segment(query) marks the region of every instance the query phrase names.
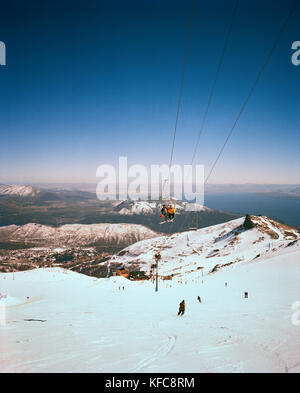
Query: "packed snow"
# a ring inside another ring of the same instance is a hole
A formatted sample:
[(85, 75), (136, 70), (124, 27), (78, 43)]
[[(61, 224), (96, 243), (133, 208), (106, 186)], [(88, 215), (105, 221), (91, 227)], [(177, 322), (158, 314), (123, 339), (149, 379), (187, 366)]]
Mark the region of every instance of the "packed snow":
[[(293, 306), (300, 298), (300, 254), (299, 241), (295, 234), (294, 240), (287, 239), (291, 234), (283, 234), (283, 238), (272, 239), (275, 247), (256, 258), (251, 258), (222, 268), (215, 273), (209, 273), (209, 269), (190, 269), (170, 280), (159, 279), (159, 291), (155, 293), (155, 283), (151, 281), (130, 281), (122, 277), (114, 277), (98, 279), (58, 268), (38, 269), (24, 272), (0, 274), (0, 291), (6, 304), (5, 325), (0, 326), (0, 372), (157, 372), (285, 372), (300, 373), (300, 323), (295, 325), (295, 310)], [(173, 259), (175, 269), (175, 252), (172, 247), (183, 254), (192, 247), (198, 250), (196, 239), (198, 232), (189, 232), (189, 241), (186, 234), (176, 235), (169, 247), (163, 251), (163, 257)], [(236, 237), (229, 229), (224, 234), (221, 227), (211, 227), (202, 233), (204, 243), (214, 240), (219, 250)], [(240, 232), (239, 236), (247, 237), (248, 251), (253, 257), (257, 251), (249, 251), (265, 240), (253, 244), (261, 234), (257, 227), (248, 231)], [(246, 249), (247, 245), (242, 242), (232, 251), (235, 258)], [(177, 316), (179, 304), (184, 298), (187, 310), (183, 316)], [(193, 258), (197, 258), (199, 254), (194, 252)], [(237, 222), (231, 224), (235, 229)], [(201, 303), (196, 299), (200, 295)], [(183, 236), (180, 243), (178, 236)], [(265, 230), (270, 234), (270, 228)], [(222, 254), (222, 260), (227, 256)]]

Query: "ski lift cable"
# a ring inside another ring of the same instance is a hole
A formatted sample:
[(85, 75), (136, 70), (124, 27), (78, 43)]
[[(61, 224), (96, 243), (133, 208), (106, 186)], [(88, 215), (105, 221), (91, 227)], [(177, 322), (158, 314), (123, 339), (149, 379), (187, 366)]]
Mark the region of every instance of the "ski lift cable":
[(241, 117), (244, 111), (260, 80), (280, 40), (289, 22), (292, 17), (299, 2), (299, 0), (296, 0), (293, 4), (286, 19), (285, 20), (277, 37), (276, 38), (274, 43), (264, 63), (259, 72), (257, 77), (252, 86), (248, 95), (243, 103), (235, 121), (234, 121), (233, 125), (228, 134), (214, 162), (205, 180), (206, 185), (211, 175), (223, 152)]
[[(188, 29), (187, 39), (184, 57), (184, 61), (181, 78), (179, 94), (176, 114), (175, 123), (172, 142), (170, 159), (168, 169), (168, 177), (164, 181), (162, 188), (162, 200), (163, 196), (164, 190), (166, 186), (170, 179), (170, 170), (172, 165), (176, 138), (178, 123), (179, 115), (181, 107), (182, 98), (184, 81), (187, 64), (188, 55), (189, 51), (190, 43), (191, 32), (193, 21), (195, 6), (196, 0), (192, 0), (192, 5)], [(172, 227), (173, 229), (174, 220), (174, 218), (169, 228), (169, 235), (170, 237)], [(166, 244), (168, 238), (166, 238), (164, 244)], [(160, 249), (163, 247), (161, 245)]]
[[(197, 151), (199, 146), (199, 144), (206, 122), (206, 121), (212, 101), (216, 88), (217, 83), (221, 70), (225, 56), (229, 43), (234, 23), (236, 18), (237, 12), (239, 5), (239, 0), (236, 0), (233, 10), (229, 26), (227, 32), (224, 44), (219, 60), (217, 67), (215, 76), (209, 95), (207, 103), (199, 131), (195, 146), (193, 152), (191, 162), (191, 167), (195, 160)], [(198, 214), (195, 210), (195, 227), (198, 228)]]
[[(189, 27), (188, 28), (188, 33), (184, 59), (184, 63), (181, 80), (177, 109), (173, 137), (171, 151), (169, 166), (168, 178), (164, 179), (162, 190), (162, 195), (166, 186), (170, 179), (170, 170), (172, 165), (174, 153), (175, 143), (177, 132), (179, 116), (182, 101), (183, 87), (188, 56), (189, 51), (191, 31), (193, 20), (195, 5), (195, 0), (193, 0), (192, 5)], [(216, 74), (209, 97), (204, 116), (200, 129), (196, 145), (194, 149), (192, 161), (193, 164), (195, 158), (201, 135), (203, 131), (205, 123), (212, 100), (221, 68), (228, 45), (233, 26), (237, 12), (239, 1), (240, 0), (236, 0), (231, 20), (228, 31), (226, 37), (224, 45), (217, 68)], [(171, 225), (173, 228), (173, 223), (171, 224), (169, 234), (171, 231)]]
[(217, 68), (215, 78), (212, 85), (209, 96), (200, 128), (198, 136), (192, 157), (191, 164), (192, 165), (195, 159), (199, 144), (205, 125), (209, 110), (210, 106), (211, 106), (212, 100), (214, 94), (221, 69), (225, 55), (229, 42), (229, 41), (233, 27), (237, 12), (239, 4), (239, 0), (236, 0), (234, 8), (229, 27), (227, 32), (226, 37)]
[(184, 63), (182, 71), (178, 101), (176, 114), (175, 123), (172, 142), (170, 159), (169, 164), (169, 170), (168, 177), (165, 181), (163, 188), (163, 190), (170, 177), (170, 169), (172, 165), (174, 153), (175, 143), (178, 125), (179, 116), (180, 112), (183, 92), (183, 88), (186, 69), (189, 50), (190, 45), (191, 29), (192, 28), (194, 12), (196, 0), (192, 0), (192, 5), (189, 24), (188, 29), (187, 39), (184, 57)]

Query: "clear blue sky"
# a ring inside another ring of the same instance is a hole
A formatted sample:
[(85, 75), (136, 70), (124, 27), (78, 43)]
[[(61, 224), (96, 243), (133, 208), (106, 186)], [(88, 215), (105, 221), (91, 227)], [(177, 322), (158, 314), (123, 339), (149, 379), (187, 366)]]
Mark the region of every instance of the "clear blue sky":
[[(167, 164), (169, 160), (189, 20), (192, 1), (163, 0), (53, 1), (12, 0), (1, 5), (0, 24), (0, 40), (5, 42), (7, 49), (7, 66), (0, 68), (0, 119), (1, 135), (0, 158), (0, 181), (95, 181), (96, 167), (101, 164), (115, 164), (120, 155), (128, 156), (129, 164)], [(228, 182), (237, 183), (300, 183), (300, 68), (291, 64), (292, 42), (300, 39), (300, 6), (298, 6), (255, 92), (210, 180), (213, 184)], [(283, 23), (294, 0), (241, 0), (228, 48), (196, 160), (208, 170), (227, 134)], [(189, 164), (225, 37), (236, 0), (197, 0), (196, 5), (173, 163)]]

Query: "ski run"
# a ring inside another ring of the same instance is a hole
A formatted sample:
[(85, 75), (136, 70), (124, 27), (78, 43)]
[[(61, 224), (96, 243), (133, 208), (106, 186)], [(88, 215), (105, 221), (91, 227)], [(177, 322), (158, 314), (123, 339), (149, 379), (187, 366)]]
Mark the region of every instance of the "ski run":
[[(129, 266), (132, 261), (144, 259), (144, 267), (150, 266), (150, 257), (157, 249), (158, 244), (166, 245), (169, 238), (168, 248), (163, 249), (158, 293), (152, 280), (132, 281), (119, 276), (98, 279), (58, 268), (39, 269), (21, 272), (0, 274), (1, 309), (0, 322), (0, 372), (94, 372), (109, 373), (150, 372), (154, 373), (213, 372), (274, 372), (300, 373), (300, 312), (295, 307), (295, 302), (300, 301), (300, 261), (299, 234), (265, 217), (252, 217), (257, 227), (247, 230), (241, 230), (242, 219), (221, 225), (165, 237), (144, 240), (127, 248), (125, 254), (118, 259)], [(184, 316), (177, 316), (179, 303), (184, 299), (186, 306)], [(173, 280), (164, 280), (166, 274), (173, 274)], [(218, 259), (220, 267), (211, 273)], [(196, 299), (200, 295), (201, 303)]]

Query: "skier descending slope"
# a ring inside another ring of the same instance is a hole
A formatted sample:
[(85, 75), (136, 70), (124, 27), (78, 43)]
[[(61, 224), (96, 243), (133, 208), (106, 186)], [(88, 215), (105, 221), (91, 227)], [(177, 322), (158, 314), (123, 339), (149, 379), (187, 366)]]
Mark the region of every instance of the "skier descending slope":
[(180, 315), (184, 315), (185, 309), (185, 302), (184, 300), (180, 303), (179, 308), (178, 316)]

